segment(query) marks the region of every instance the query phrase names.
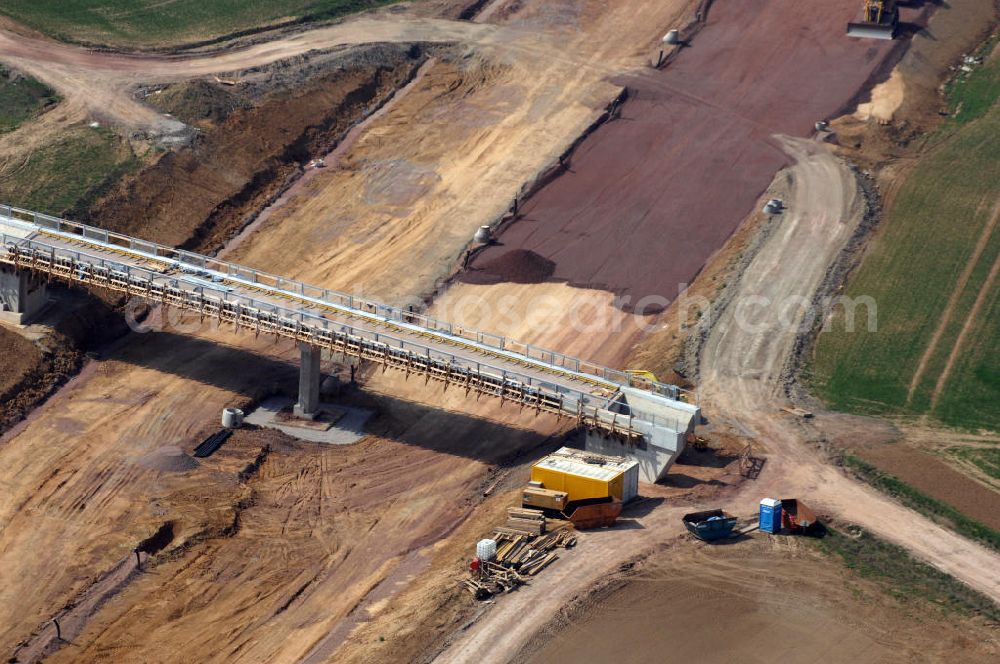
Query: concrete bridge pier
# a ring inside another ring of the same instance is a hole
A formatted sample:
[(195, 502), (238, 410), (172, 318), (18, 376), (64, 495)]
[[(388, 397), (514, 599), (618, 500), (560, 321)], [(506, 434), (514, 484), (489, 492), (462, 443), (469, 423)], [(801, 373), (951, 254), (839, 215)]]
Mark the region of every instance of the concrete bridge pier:
[(45, 281), (24, 270), (20, 270), (8, 265), (0, 265), (0, 320), (19, 325), (24, 324), (41, 311), (47, 305), (48, 297)]
[(320, 368), (321, 348), (306, 343), (299, 342), (300, 359), (299, 396), (292, 413), (297, 417), (313, 420), (318, 413), (321, 375)]

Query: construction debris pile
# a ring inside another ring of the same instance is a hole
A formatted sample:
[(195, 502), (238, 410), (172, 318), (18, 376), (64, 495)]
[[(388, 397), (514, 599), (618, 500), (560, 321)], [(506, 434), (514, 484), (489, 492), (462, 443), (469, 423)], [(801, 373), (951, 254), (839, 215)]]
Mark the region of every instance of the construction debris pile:
[(561, 521), (554, 531), (545, 534), (547, 523), (543, 511), (512, 507), (508, 509), (507, 526), (495, 528), (494, 539), (482, 540), (477, 546), (477, 555), (470, 563), (470, 577), (463, 580), (462, 584), (479, 600), (485, 600), (503, 592), (507, 592), (527, 582), (527, 577), (534, 575), (559, 558), (556, 548), (572, 548), (576, 543), (576, 536), (567, 522)]

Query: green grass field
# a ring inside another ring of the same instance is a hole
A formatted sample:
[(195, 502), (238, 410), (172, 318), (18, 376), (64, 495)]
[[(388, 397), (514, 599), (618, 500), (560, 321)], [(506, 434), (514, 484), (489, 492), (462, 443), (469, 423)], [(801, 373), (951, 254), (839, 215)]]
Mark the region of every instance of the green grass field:
[(327, 19), (387, 3), (391, 0), (175, 0), (168, 2), (161, 0), (5, 0), (0, 6), (0, 12), (31, 28), (63, 40), (126, 48), (161, 47), (205, 41), (263, 26), (302, 19), (311, 20)]
[[(872, 296), (877, 303), (878, 330), (846, 332), (838, 317), (830, 331), (820, 334), (811, 373), (812, 387), (836, 409), (866, 413), (912, 415), (931, 414), (945, 424), (970, 429), (1000, 430), (1000, 276), (989, 276), (1000, 268), (1000, 163), (1000, 59), (994, 59), (948, 87), (953, 116), (929, 141), (932, 147), (903, 184), (857, 273), (848, 282), (846, 296)], [(915, 381), (922, 358), (926, 364)]]
[(24, 122), (59, 100), (55, 92), (43, 84), (31, 78), (17, 74), (0, 65), (0, 134), (14, 130)]
[(61, 133), (57, 141), (38, 147), (23, 163), (0, 178), (0, 201), (29, 209), (56, 215), (87, 206), (110, 183), (116, 182), (122, 174), (137, 167), (137, 161), (127, 143), (110, 130), (102, 128), (95, 129), (84, 125), (77, 125)]
[(957, 448), (949, 451), (955, 456), (974, 465), (987, 475), (995, 479), (1000, 480), (1000, 447), (996, 448)]

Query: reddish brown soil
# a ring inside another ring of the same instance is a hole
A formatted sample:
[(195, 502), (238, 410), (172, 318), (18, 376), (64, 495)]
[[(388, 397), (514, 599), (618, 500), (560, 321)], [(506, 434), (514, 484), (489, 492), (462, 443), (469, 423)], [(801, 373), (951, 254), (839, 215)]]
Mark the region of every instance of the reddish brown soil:
[(893, 474), (906, 483), (931, 496), (948, 504), (974, 519), (994, 529), (1000, 530), (1000, 494), (956, 470), (940, 459), (907, 445), (899, 443), (878, 446), (857, 451), (859, 456), (884, 471)]
[(0, 326), (0, 355), (3, 359), (0, 369), (0, 395), (6, 403), (12, 388), (18, 385), (29, 371), (41, 360), (41, 354), (38, 348), (31, 342), (15, 332)]
[(492, 259), (484, 261), (479, 265), (477, 270), (463, 273), (462, 280), (469, 283), (485, 284), (502, 282), (525, 283), (538, 283), (546, 281), (553, 273), (555, 269), (554, 262), (532, 251), (523, 249), (515, 249), (500, 254)]
[[(602, 126), (583, 142), (562, 174), (522, 206), (522, 218), (502, 232), (499, 245), (486, 249), (473, 262), (474, 269), (484, 267), (508, 251), (527, 248), (556, 262), (554, 277), (576, 285), (609, 289), (624, 296), (621, 306), (651, 313), (676, 296), (679, 284), (689, 283), (745, 217), (787, 157), (770, 138), (772, 134), (809, 135), (815, 121), (836, 116), (897, 58), (908, 40), (888, 42), (850, 39), (844, 35), (845, 24), (856, 17), (859, 5), (856, 0), (834, 0), (817, 6), (790, 0), (715, 3), (710, 10), (707, 25), (664, 71), (649, 71), (621, 81), (630, 89), (619, 118)], [(903, 10), (903, 20), (915, 20), (916, 10)], [(642, 302), (651, 295), (665, 300)]]

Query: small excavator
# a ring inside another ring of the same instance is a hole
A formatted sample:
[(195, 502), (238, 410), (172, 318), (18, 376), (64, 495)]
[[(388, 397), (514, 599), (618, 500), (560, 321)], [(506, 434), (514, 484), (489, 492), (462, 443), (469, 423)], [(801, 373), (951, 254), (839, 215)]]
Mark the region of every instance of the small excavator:
[(862, 21), (847, 23), (847, 36), (852, 37), (888, 40), (894, 39), (898, 23), (898, 9), (896, 5), (896, 0), (865, 0)]

